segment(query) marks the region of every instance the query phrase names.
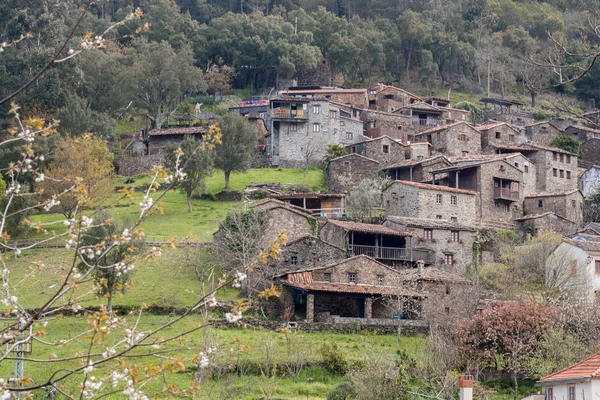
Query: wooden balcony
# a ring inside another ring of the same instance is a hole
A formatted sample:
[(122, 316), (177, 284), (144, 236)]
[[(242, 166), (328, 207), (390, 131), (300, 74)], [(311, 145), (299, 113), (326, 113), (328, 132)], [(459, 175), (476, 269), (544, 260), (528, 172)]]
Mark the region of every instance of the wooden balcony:
[(350, 245), (349, 250), (353, 256), (362, 255), (366, 255), (375, 259), (383, 260), (412, 261), (423, 260), (426, 264), (430, 264), (434, 262), (434, 257), (433, 252), (417, 249), (412, 249), (412, 260), (411, 257), (411, 253), (410, 249), (404, 248), (385, 247), (360, 245)]
[(276, 108), (272, 110), (271, 118), (276, 119), (286, 119), (303, 120), (307, 120), (307, 113), (303, 110), (293, 110), (286, 108)]
[(494, 190), (494, 199), (497, 200), (501, 200), (518, 201), (519, 199), (519, 192), (517, 191), (511, 191), (510, 188), (505, 188), (495, 187)]
[(414, 125), (425, 126), (429, 126), (433, 127), (442, 125), (443, 121), (439, 119), (434, 119), (426, 118), (428, 119), (420, 118), (412, 118), (412, 124)]

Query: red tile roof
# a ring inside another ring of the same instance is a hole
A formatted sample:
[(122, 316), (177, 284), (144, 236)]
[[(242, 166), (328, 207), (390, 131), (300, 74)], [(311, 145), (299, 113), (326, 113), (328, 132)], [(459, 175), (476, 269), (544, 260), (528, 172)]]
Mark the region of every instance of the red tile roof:
[(364, 233), (373, 234), (378, 234), (394, 236), (407, 237), (411, 237), (413, 233), (409, 232), (404, 232), (391, 228), (387, 227), (383, 225), (371, 224), (356, 222), (352, 221), (334, 220), (328, 220), (327, 222), (335, 226), (337, 226), (347, 230)]
[(183, 134), (199, 134), (207, 132), (207, 127), (201, 126), (194, 127), (177, 127), (161, 129), (154, 129), (149, 131), (148, 135), (152, 137), (153, 136), (180, 135)]
[(511, 125), (505, 122), (497, 121), (488, 121), (488, 123), (483, 123), (485, 124), (475, 126), (475, 128), (481, 131), (483, 130), (487, 130), (495, 128), (500, 126), (505, 125), (514, 130), (515, 132), (520, 133), (518, 129)]
[(432, 190), (443, 191), (462, 194), (475, 195), (475, 192), (462, 189), (453, 188), (446, 186), (436, 185), (400, 180), (396, 180), (391, 184), (397, 183), (420, 188), (428, 190)]
[(539, 382), (543, 383), (548, 382), (570, 380), (591, 378), (595, 378), (599, 377), (600, 371), (600, 352), (593, 355), (573, 365), (561, 370), (540, 378)]

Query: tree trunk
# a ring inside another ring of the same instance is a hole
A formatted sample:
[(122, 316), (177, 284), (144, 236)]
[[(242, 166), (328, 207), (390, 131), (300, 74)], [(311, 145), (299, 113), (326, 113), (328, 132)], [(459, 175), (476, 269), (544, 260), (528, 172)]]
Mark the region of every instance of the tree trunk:
[(517, 373), (515, 369), (513, 372), (513, 382), (514, 400), (519, 400), (517, 399), (518, 395), (518, 386)]
[(224, 171), (225, 177), (225, 189), (228, 190), (229, 188), (229, 183), (231, 171)]
[(108, 314), (112, 319), (113, 314), (112, 309), (112, 292), (110, 292), (108, 293), (107, 304), (107, 310)]
[(191, 213), (192, 213), (192, 208), (191, 197), (191, 193), (188, 193), (186, 197), (187, 197), (188, 212)]
[(533, 108), (535, 108), (535, 104), (536, 92), (532, 90), (530, 90), (531, 99), (532, 107)]
[(406, 68), (406, 84), (407, 88), (410, 87), (410, 68), (412, 52), (412, 46), (410, 46), (409, 49), (407, 57)]

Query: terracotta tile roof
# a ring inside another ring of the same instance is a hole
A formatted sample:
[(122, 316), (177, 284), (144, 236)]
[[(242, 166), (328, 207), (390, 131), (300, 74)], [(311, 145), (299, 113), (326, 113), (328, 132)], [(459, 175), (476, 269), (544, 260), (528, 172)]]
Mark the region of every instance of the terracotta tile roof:
[(598, 241), (587, 241), (581, 240), (563, 239), (563, 242), (572, 245), (588, 252), (600, 252), (600, 242)]
[(288, 193), (278, 194), (269, 195), (270, 198), (277, 199), (295, 199), (307, 197), (316, 198), (320, 197), (325, 198), (332, 197), (341, 198), (345, 197), (345, 194), (335, 193), (331, 193), (309, 192), (296, 192), (292, 193)]
[(465, 124), (472, 128), (477, 132), (479, 133), (480, 132), (469, 123), (464, 121), (459, 121), (457, 122), (445, 125), (441, 125), (421, 132), (415, 134), (414, 136), (419, 136), (425, 134), (433, 133), (439, 131), (448, 129), (457, 126), (461, 124)]
[(540, 378), (539, 382), (541, 383), (559, 381), (595, 378), (599, 377), (600, 373), (600, 353), (597, 353), (573, 365), (561, 370)]
[(505, 122), (499, 121), (487, 121), (489, 122), (480, 125), (476, 125), (475, 128), (478, 130), (483, 131), (495, 128), (504, 125), (512, 129), (518, 133), (520, 133), (520, 131), (515, 127)]
[(552, 192), (542, 192), (532, 193), (527, 196), (525, 196), (525, 199), (529, 198), (546, 197), (556, 197), (568, 195), (572, 194), (579, 191), (579, 189), (575, 188), (577, 189), (573, 189), (562, 192), (558, 191)]
[(333, 88), (320, 88), (322, 89), (292, 90), (284, 90), (280, 92), (285, 95), (296, 94), (355, 94), (368, 93), (366, 88), (353, 89)]
[(433, 156), (433, 157), (418, 159), (409, 159), (396, 163), (390, 165), (382, 169), (386, 170), (398, 168), (414, 166), (417, 165), (436, 160), (441, 160), (446, 161), (447, 165), (451, 165), (450, 161), (446, 157), (442, 155)]
[(424, 267), (422, 275), (417, 268), (398, 270), (398, 273), (403, 281), (417, 281), (421, 280), (441, 282), (460, 283), (471, 283), (467, 279), (455, 274), (447, 272), (441, 269), (434, 267)]
[(370, 234), (378, 234), (394, 236), (407, 237), (411, 237), (413, 233), (409, 232), (404, 232), (391, 228), (382, 225), (362, 223), (358, 222), (342, 220), (328, 220), (327, 223), (340, 227), (346, 230)]
[(292, 282), (288, 280), (281, 280), (282, 284), (304, 290), (339, 293), (365, 294), (376, 295), (394, 295), (414, 297), (424, 297), (424, 294), (413, 291), (408, 291), (399, 287), (356, 284), (325, 282), (315, 282), (315, 281), (308, 283)]
[(426, 228), (441, 229), (452, 230), (473, 231), (477, 231), (477, 228), (470, 226), (460, 224), (456, 222), (445, 220), (441, 220), (421, 218), (406, 217), (394, 216), (387, 216), (386, 221), (403, 225), (413, 228)]
[(150, 130), (148, 134), (150, 137), (157, 136), (177, 135), (186, 134), (199, 134), (207, 132), (207, 127), (201, 126), (195, 127), (179, 127), (160, 129), (156, 129)]
[(396, 180), (391, 184), (397, 183), (429, 190), (443, 191), (463, 194), (474, 195), (477, 193), (475, 192), (461, 189), (453, 188), (446, 186), (436, 185), (400, 180)]
[(341, 159), (349, 157), (359, 157), (364, 159), (370, 161), (374, 162), (379, 163), (379, 161), (375, 160), (359, 154), (355, 153), (351, 153), (329, 160), (329, 162), (331, 162), (341, 160)]
[(377, 90), (377, 93), (387, 89), (393, 89), (404, 93), (414, 98), (422, 101), (423, 100), (419, 97), (403, 89), (392, 85), (378, 84), (368, 88), (369, 91), (373, 90)]

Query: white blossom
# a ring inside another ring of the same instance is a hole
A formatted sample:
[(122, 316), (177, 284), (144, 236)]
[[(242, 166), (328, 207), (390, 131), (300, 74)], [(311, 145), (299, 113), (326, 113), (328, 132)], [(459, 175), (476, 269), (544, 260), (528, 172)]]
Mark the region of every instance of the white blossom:
[(238, 312), (230, 313), (226, 313), (225, 318), (226, 316), (226, 320), (230, 323), (234, 323), (240, 320), (241, 320), (242, 316), (241, 311), (236, 311)]
[(206, 303), (207, 306), (212, 308), (213, 307), (217, 306), (217, 301), (214, 296), (211, 296)]
[(86, 375), (93, 371), (94, 370), (93, 363), (90, 361), (87, 366), (83, 371)]
[(142, 212), (144, 212), (152, 207), (153, 201), (153, 200), (151, 197), (145, 196), (143, 200), (139, 204), (141, 208)]
[(198, 363), (199, 368), (203, 369), (209, 366), (209, 360), (206, 353), (202, 352), (200, 352), (199, 355), (199, 365)]

